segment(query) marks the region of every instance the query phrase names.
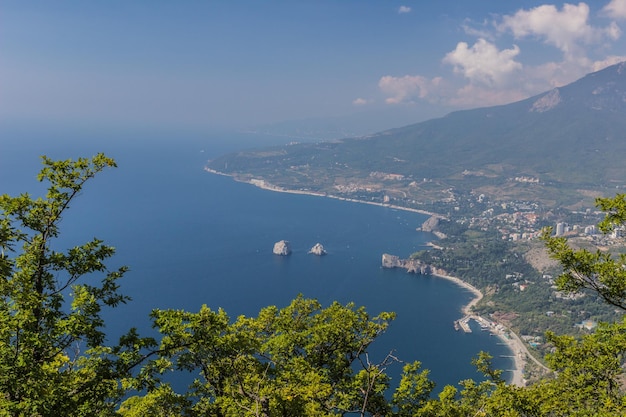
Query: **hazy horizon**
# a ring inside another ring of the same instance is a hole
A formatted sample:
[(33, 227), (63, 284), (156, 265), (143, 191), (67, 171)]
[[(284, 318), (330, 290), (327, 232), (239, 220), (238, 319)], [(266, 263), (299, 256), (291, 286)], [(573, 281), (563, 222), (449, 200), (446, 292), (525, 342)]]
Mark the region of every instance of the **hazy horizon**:
[(499, 1), (457, 2), (372, 1), (248, 2), (205, 2), (175, 3), (156, 1), (89, 3), (74, 1), (59, 3), (4, 1), (0, 6), (1, 86), (0, 119), (4, 124), (32, 124), (68, 126), (106, 126), (122, 129), (146, 128), (203, 130), (223, 128), (242, 128), (297, 120), (336, 120), (339, 125), (371, 122), (372, 130), (420, 121), (459, 109), (513, 102), (569, 82), (626, 58), (622, 27), (626, 21), (626, 0), (568, 3), (538, 1), (504, 2)]

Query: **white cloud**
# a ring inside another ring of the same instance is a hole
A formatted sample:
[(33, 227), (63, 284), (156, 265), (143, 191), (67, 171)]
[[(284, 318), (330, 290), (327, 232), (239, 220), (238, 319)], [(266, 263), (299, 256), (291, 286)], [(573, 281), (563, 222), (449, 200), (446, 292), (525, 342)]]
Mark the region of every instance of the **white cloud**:
[(602, 10), (606, 15), (615, 19), (626, 19), (626, 0), (611, 0), (610, 3), (605, 6)]
[(513, 15), (503, 16), (502, 23), (497, 26), (498, 30), (502, 32), (509, 31), (517, 38), (535, 37), (541, 39), (546, 43), (554, 46), (563, 52), (567, 59), (573, 59), (578, 55), (582, 54), (581, 44), (591, 44), (600, 42), (605, 38), (616, 40), (621, 33), (616, 25), (612, 23), (604, 29), (591, 26), (588, 22), (589, 18), (589, 6), (582, 2), (577, 5), (564, 4), (560, 11), (553, 5), (543, 5), (527, 10), (519, 10)]
[(410, 8), (412, 7), (402, 5), (402, 6), (399, 7), (398, 12), (400, 14), (410, 13), (412, 9)]
[(621, 36), (621, 32), (622, 34), (620, 27), (615, 22), (611, 22), (611, 24), (606, 28), (605, 29), (605, 33), (610, 39), (615, 40), (619, 39)]
[(527, 66), (524, 71), (525, 79), (523, 86), (524, 90), (530, 95), (545, 91), (562, 86), (581, 77), (587, 73), (587, 69), (590, 64), (588, 59), (580, 63), (566, 62), (556, 62), (552, 61), (543, 63), (535, 66)]
[[(588, 3), (566, 4), (558, 7), (548, 4), (526, 9), (520, 9), (509, 15), (493, 15), (482, 21), (464, 20), (459, 27), (463, 33), (478, 40), (471, 42), (458, 42), (454, 50), (448, 52), (442, 59), (443, 64), (452, 68), (448, 76), (431, 78), (420, 75), (406, 75), (402, 77), (385, 76), (379, 79), (379, 88), (386, 98), (386, 103), (390, 104), (415, 102), (419, 100), (465, 108), (510, 103), (570, 83), (586, 74), (626, 60), (626, 56), (620, 54), (618, 41), (623, 34), (615, 19), (626, 19), (626, 0), (604, 0), (606, 5), (598, 15), (592, 15)], [(511, 36), (518, 40), (516, 45), (499, 45)], [(541, 48), (539, 44), (550, 46)]]
[(603, 60), (599, 61), (595, 61), (592, 65), (592, 70), (593, 72), (602, 70), (603, 69), (609, 66), (622, 62), (626, 61), (626, 56), (613, 56), (615, 55), (607, 57)]
[(519, 89), (500, 89), (486, 88), (482, 86), (478, 86), (473, 84), (469, 84), (456, 91), (454, 95), (448, 99), (447, 104), (452, 106), (465, 108), (469, 107), (497, 105), (521, 100), (527, 97), (527, 93)]
[(352, 101), (352, 104), (356, 106), (361, 106), (366, 105), (372, 102), (372, 101), (367, 99), (361, 98), (356, 98), (356, 99)]
[(489, 27), (490, 23), (485, 20), (482, 24), (478, 24), (474, 22), (469, 19), (465, 19), (464, 23), (460, 26), (465, 34), (478, 38), (486, 39), (492, 41), (496, 38), (495, 37), (492, 30), (493, 28)]
[(414, 76), (406, 75), (402, 77), (386, 76), (381, 77), (378, 84), (381, 91), (389, 97), (384, 101), (388, 104), (394, 104), (412, 102), (417, 98), (423, 99), (433, 92), (438, 89), (442, 81), (441, 77), (430, 79), (417, 75)]
[(489, 86), (494, 86), (503, 84), (509, 77), (513, 73), (522, 69), (522, 64), (513, 59), (519, 54), (519, 49), (516, 45), (511, 49), (500, 50), (493, 44), (483, 39), (480, 39), (470, 48), (468, 44), (464, 42), (458, 42), (455, 50), (450, 52), (444, 57), (443, 62), (453, 65), (455, 73), (459, 73), (467, 78), (473, 83), (480, 83)]

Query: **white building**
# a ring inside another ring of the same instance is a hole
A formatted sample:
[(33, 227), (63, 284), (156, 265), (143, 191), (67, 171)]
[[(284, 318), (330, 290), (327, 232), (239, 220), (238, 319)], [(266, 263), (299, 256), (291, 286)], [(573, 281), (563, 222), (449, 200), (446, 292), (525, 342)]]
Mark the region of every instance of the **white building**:
[(556, 228), (555, 235), (557, 236), (561, 236), (564, 234), (566, 225), (562, 222), (560, 222), (556, 224)]

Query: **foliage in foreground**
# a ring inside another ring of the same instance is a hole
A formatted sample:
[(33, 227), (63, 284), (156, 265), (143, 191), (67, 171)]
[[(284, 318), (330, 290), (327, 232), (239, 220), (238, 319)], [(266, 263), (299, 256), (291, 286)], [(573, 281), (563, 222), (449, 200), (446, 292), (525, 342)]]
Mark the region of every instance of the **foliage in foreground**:
[[(481, 353), (474, 363), (487, 377), (484, 382), (461, 381), (459, 387), (445, 386), (433, 397), (434, 385), (418, 362), (405, 365), (401, 381), (390, 396), (386, 367), (397, 358), (390, 355), (378, 362), (370, 362), (368, 347), (389, 326), (393, 312), (370, 317), (363, 307), (334, 303), (324, 309), (317, 301), (298, 297), (283, 309), (272, 306), (262, 309), (257, 317), (239, 317), (234, 321), (222, 310), (214, 311), (204, 306), (196, 313), (177, 310), (154, 310), (151, 317), (160, 339), (141, 338), (133, 328), (114, 346), (105, 345), (101, 309), (129, 301), (117, 289), (126, 267), (110, 270), (105, 264), (115, 251), (98, 239), (62, 252), (53, 248), (62, 216), (90, 178), (116, 162), (100, 153), (91, 159), (53, 161), (46, 158), (39, 179), (51, 183), (45, 198), (33, 199), (28, 195), (0, 196), (0, 416), (340, 416), (348, 413), (365, 416), (560, 416), (623, 415), (626, 411), (626, 402), (621, 384), (623, 355), (626, 350), (626, 323), (602, 325), (598, 331), (579, 340), (564, 336), (548, 335), (556, 350), (546, 359), (555, 373), (554, 377), (527, 388), (509, 386), (491, 366), (489, 355)], [(592, 288), (611, 304), (624, 310), (626, 297), (625, 259), (571, 250), (562, 239), (545, 236), (549, 250), (566, 268), (559, 282), (564, 289)], [(606, 231), (626, 221), (624, 195), (598, 203), (609, 213), (603, 225)], [(194, 380), (184, 392), (176, 392), (167, 381), (172, 372), (192, 373)]]

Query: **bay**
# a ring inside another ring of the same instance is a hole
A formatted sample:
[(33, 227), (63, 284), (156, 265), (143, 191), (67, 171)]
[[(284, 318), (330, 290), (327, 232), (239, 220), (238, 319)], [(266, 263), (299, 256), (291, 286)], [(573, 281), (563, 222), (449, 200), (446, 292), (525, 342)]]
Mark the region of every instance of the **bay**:
[[(63, 220), (60, 247), (69, 247), (97, 236), (118, 249), (111, 266), (128, 265), (132, 269), (123, 279), (122, 291), (134, 299), (130, 303), (105, 314), (111, 340), (133, 325), (149, 333), (148, 313), (154, 308), (173, 308), (197, 311), (203, 303), (213, 309), (224, 308), (232, 318), (242, 314), (254, 315), (266, 305), (286, 306), (298, 294), (319, 299), (324, 306), (336, 301), (365, 306), (371, 315), (393, 310), (398, 315), (389, 330), (372, 345), (370, 358), (374, 363), (390, 352), (404, 361), (420, 360), (440, 389), (446, 384), (456, 384), (465, 378), (480, 378), (470, 361), (482, 350), (490, 352), (501, 369), (512, 368), (511, 360), (499, 356), (511, 354), (498, 339), (478, 330), (470, 334), (455, 331), (452, 322), (461, 317), (461, 308), (471, 300), (472, 294), (446, 280), (429, 276), (411, 275), (399, 270), (382, 270), (379, 264), (384, 252), (405, 256), (423, 248), (434, 236), (414, 230), (426, 219), (424, 215), (382, 207), (310, 196), (271, 192), (202, 171), (206, 160), (229, 150), (287, 142), (286, 138), (265, 137), (225, 133), (214, 135), (174, 132), (87, 132), (20, 129), (12, 131), (12, 139), (3, 134), (0, 152), (0, 193), (16, 194), (26, 190), (40, 195), (43, 189), (33, 180), (39, 169), (38, 155), (45, 154), (53, 158), (89, 156), (101, 150), (117, 160), (119, 168), (102, 173), (89, 184)], [(291, 257), (276, 257), (271, 251), (275, 241), (288, 239), (294, 248)], [(327, 256), (319, 257), (306, 253), (318, 241), (329, 251)], [(389, 368), (395, 384), (401, 369), (401, 363)]]

